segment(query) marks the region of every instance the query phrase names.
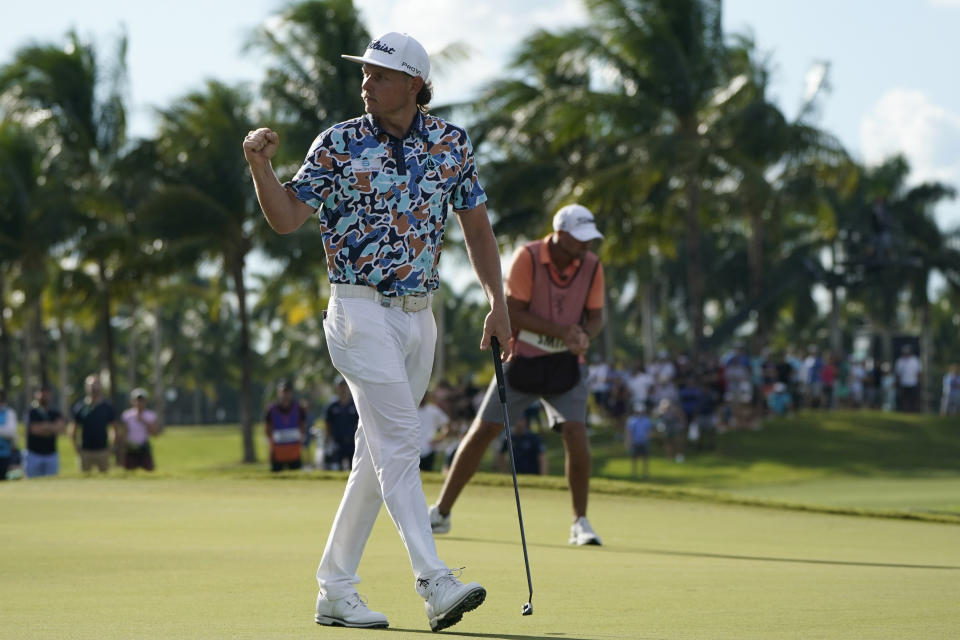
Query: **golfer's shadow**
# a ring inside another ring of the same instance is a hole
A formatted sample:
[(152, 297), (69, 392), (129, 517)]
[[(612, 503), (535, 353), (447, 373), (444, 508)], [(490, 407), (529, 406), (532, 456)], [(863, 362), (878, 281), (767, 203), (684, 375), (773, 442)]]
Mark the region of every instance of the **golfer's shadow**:
[[(621, 548), (610, 546), (599, 547), (603, 553), (649, 554), (684, 557), (699, 557), (709, 559), (783, 563), (887, 568), (900, 569), (960, 571), (960, 566), (952, 565), (935, 565), (864, 561), (852, 561), (833, 559), (797, 558), (730, 554), (690, 551), (644, 548)], [(514, 541), (483, 539), (458, 536), (445, 536), (445, 539), (469, 542), (480, 542), (491, 544), (514, 545)], [(545, 543), (533, 543), (527, 542), (530, 547), (565, 549), (575, 548), (568, 545)]]
[[(476, 633), (453, 631), (446, 629), (442, 631), (442, 636), (456, 636), (468, 638), (481, 638), (502, 640), (595, 640), (592, 638), (580, 638), (560, 633), (553, 633), (549, 635), (498, 634), (486, 633)], [(422, 629), (405, 629), (390, 627), (384, 630), (386, 632), (392, 631), (396, 632), (428, 634), (434, 637), (438, 637), (434, 632)]]

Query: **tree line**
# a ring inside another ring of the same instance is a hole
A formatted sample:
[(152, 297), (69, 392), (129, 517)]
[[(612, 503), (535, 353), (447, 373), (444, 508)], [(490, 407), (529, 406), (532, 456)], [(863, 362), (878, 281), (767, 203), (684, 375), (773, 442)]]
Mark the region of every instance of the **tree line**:
[[(721, 32), (721, 0), (584, 0), (589, 19), (582, 27), (534, 32), (518, 45), (511, 67), (470, 102), (434, 109), (465, 124), (472, 135), (495, 229), (505, 250), (548, 231), (553, 210), (573, 200), (592, 208), (606, 237), (599, 250), (607, 272), (610, 315), (601, 350), (606, 358), (637, 358), (660, 346), (693, 354), (744, 339), (755, 347), (820, 344), (848, 353), (857, 335), (879, 336), (881, 348), (897, 334), (920, 335), (929, 372), (960, 356), (955, 306), (960, 278), (960, 248), (955, 230), (940, 230), (933, 216), (934, 206), (955, 191), (941, 183), (910, 184), (908, 162), (896, 156), (876, 167), (864, 167), (817, 121), (829, 95), (829, 65), (822, 65), (822, 81), (795, 116), (787, 115), (769, 96), (772, 62), (748, 36)], [(359, 71), (339, 53), (363, 50), (371, 37), (352, 0), (310, 0), (291, 5), (252, 35), (245, 48), (268, 61), (265, 78), (254, 87), (211, 81), (159, 108), (157, 131), (146, 139), (127, 137), (126, 37), (103, 49), (71, 32), (60, 42), (24, 45), (0, 68), (0, 383), (23, 398), (38, 383), (53, 385), (63, 405), (78, 393), (84, 374), (102, 370), (113, 398), (136, 386), (152, 386), (154, 403), (173, 421), (229, 420), (241, 423), (244, 460), (253, 461), (256, 414), (278, 377), (293, 378), (307, 387), (332, 379), (319, 320), (328, 294), (323, 247), (317, 225), (278, 237), (263, 222), (239, 144), (248, 131), (266, 123), (281, 134), (278, 175), (291, 176), (314, 137), (328, 126), (362, 113)], [(458, 378), (483, 369), (485, 360), (476, 350), (481, 304), (474, 292), (443, 287), (436, 311), (442, 324), (437, 375)], [(446, 266), (466, 263), (453, 226), (444, 251)], [(278, 267), (274, 275), (249, 275), (253, 256), (264, 256)], [(928, 294), (934, 273), (945, 283), (933, 300)], [(438, 57), (463, 52), (457, 45)]]

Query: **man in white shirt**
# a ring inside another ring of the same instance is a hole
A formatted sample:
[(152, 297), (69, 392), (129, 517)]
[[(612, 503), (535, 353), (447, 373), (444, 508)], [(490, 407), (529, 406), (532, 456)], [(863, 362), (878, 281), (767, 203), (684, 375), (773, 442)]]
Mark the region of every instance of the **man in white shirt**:
[(425, 395), (418, 409), (418, 414), (420, 421), (421, 435), (420, 446), (420, 471), (433, 471), (436, 450), (437, 437), (449, 422), (449, 418), (445, 412), (432, 402), (432, 394), (428, 391)]
[(901, 356), (896, 360), (894, 369), (897, 385), (897, 408), (902, 411), (909, 412), (920, 412), (920, 375), (922, 371), (922, 365), (920, 359), (914, 354), (911, 346), (905, 344), (901, 350)]
[(647, 372), (642, 362), (639, 362), (629, 379), (627, 384), (631, 395), (631, 401), (630, 406), (635, 406), (639, 403), (646, 406), (649, 398), (650, 390), (654, 383), (653, 376)]

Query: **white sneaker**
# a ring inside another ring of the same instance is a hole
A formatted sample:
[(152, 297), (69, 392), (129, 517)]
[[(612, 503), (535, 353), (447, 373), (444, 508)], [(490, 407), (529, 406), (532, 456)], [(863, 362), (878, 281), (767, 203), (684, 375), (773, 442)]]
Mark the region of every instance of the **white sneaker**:
[(385, 628), (389, 625), (385, 615), (379, 612), (371, 611), (358, 593), (355, 592), (345, 597), (334, 600), (327, 600), (323, 595), (318, 595), (316, 607), (315, 622), (322, 625), (361, 628)]
[(474, 610), (482, 604), (486, 595), (485, 589), (478, 583), (472, 582), (465, 585), (458, 580), (450, 570), (437, 578), (429, 579), (418, 579), (416, 585), (417, 591), (425, 600), (425, 607), (432, 631), (436, 632), (449, 627), (457, 623), (461, 620), (464, 613)]
[(601, 539), (593, 530), (589, 522), (585, 516), (580, 516), (571, 527), (569, 544), (574, 544), (579, 546), (586, 545), (601, 545)]
[(451, 528), (451, 514), (444, 516), (440, 513), (437, 505), (431, 505), (429, 508), (429, 514), (431, 529), (434, 534), (441, 534), (448, 533)]

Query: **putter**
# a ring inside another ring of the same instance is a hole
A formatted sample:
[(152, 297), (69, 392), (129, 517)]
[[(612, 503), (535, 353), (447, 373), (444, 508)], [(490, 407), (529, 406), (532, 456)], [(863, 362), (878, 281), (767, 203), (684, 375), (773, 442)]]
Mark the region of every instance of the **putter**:
[(512, 437), (510, 429), (500, 345), (497, 337), (491, 337), (491, 348), (493, 355), (498, 392), (502, 407), (506, 437), (509, 455), (518, 516), (519, 525), (529, 593), (528, 601), (522, 606), (522, 616), (528, 616), (533, 614), (532, 601), (533, 590), (522, 516), (512, 441)]

